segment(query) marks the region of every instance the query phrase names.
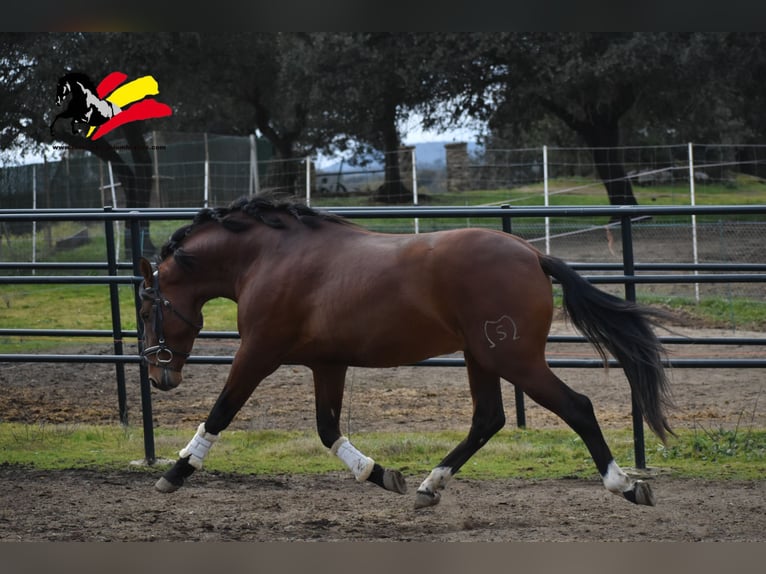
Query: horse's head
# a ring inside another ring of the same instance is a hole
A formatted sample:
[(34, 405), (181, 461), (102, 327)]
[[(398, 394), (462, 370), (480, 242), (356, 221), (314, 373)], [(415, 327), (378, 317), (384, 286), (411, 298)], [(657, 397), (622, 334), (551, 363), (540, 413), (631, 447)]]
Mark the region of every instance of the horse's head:
[(178, 386), (182, 379), (181, 370), (192, 348), (194, 341), (202, 326), (202, 314), (198, 311), (194, 312), (188, 296), (179, 290), (170, 288), (164, 294), (160, 288), (160, 265), (155, 270), (147, 259), (141, 259), (141, 270), (144, 280), (141, 290), (141, 304), (140, 315), (144, 328), (142, 357), (148, 366), (150, 383), (159, 390), (169, 390)]
[(88, 75), (78, 72), (68, 72), (59, 78), (57, 86), (56, 105), (61, 106), (65, 98), (71, 94), (76, 98), (84, 100), (87, 93), (96, 94), (98, 90)]

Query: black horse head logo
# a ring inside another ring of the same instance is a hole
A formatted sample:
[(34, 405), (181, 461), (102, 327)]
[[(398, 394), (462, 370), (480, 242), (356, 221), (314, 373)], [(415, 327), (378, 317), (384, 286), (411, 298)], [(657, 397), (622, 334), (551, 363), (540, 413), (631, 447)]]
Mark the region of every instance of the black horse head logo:
[(112, 102), (99, 98), (96, 87), (87, 75), (75, 72), (70, 72), (59, 78), (56, 93), (56, 105), (61, 107), (69, 97), (68, 105), (65, 110), (56, 115), (50, 126), (51, 135), (55, 135), (54, 126), (57, 120), (61, 118), (71, 118), (71, 126), (72, 134), (77, 135), (83, 132), (87, 135), (88, 128), (101, 125), (121, 112), (120, 108)]

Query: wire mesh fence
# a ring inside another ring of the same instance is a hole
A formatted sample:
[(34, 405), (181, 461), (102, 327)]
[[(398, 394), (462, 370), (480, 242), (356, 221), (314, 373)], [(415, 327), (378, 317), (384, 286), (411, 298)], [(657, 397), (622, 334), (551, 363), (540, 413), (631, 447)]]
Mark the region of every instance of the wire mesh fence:
[[(605, 189), (605, 174), (614, 174), (613, 180), (625, 180), (632, 188), (644, 191), (655, 189), (678, 203), (688, 202), (691, 181), (695, 183), (702, 195), (709, 189), (741, 187), (743, 177), (751, 177), (751, 191), (758, 192), (766, 172), (766, 146), (749, 145), (693, 144), (610, 148), (609, 163), (595, 155), (599, 148), (561, 148), (545, 146), (515, 149), (486, 149), (465, 143), (445, 144), (439, 157), (420, 158), (414, 145), (395, 152), (360, 159), (315, 157), (275, 158), (269, 142), (253, 137), (217, 136), (205, 134), (173, 134), (153, 132), (147, 142), (151, 164), (133, 165), (129, 150), (120, 150), (121, 163), (130, 168), (130, 186), (151, 191), (147, 207), (201, 207), (207, 204), (218, 204), (265, 189), (274, 189), (301, 197), (337, 204), (373, 204), (386, 175), (386, 165), (397, 166), (387, 176), (409, 192), (399, 203), (412, 204), (420, 193), (423, 202), (446, 195), (454, 202), (460, 201), (459, 193), (476, 191), (515, 192), (492, 203), (534, 204), (543, 198), (572, 197)], [(115, 207), (126, 207), (124, 183), (115, 166), (84, 152), (72, 150), (57, 162), (0, 168), (0, 209), (58, 208), (93, 208), (116, 202)], [(603, 203), (608, 203), (607, 194), (601, 193)]]

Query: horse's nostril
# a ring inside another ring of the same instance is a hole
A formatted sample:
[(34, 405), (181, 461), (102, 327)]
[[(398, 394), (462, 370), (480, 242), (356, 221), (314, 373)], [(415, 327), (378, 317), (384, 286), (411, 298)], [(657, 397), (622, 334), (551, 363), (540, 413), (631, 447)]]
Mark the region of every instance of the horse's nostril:
[(180, 382), (180, 376), (174, 376), (172, 372), (168, 369), (164, 369), (159, 379), (151, 375), (148, 378), (151, 385), (155, 388), (161, 391), (167, 391), (176, 388)]
[(167, 368), (163, 372), (162, 383), (161, 390), (169, 390), (174, 388), (178, 385), (174, 380), (171, 373)]

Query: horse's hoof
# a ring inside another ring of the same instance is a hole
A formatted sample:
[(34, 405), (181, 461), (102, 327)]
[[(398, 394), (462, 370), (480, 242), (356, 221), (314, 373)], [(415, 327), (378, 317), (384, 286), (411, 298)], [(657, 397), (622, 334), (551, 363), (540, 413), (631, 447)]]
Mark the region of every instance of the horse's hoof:
[(623, 493), (624, 497), (628, 500), (636, 504), (651, 506), (655, 506), (655, 497), (649, 484), (645, 481), (637, 480), (632, 489)]
[(421, 491), (417, 491), (416, 496), (414, 508), (418, 509), (437, 505), (440, 500), (440, 492)]
[(170, 493), (174, 492), (180, 488), (182, 484), (175, 485), (164, 477), (161, 477), (155, 484), (155, 489), (161, 492), (166, 493)]
[(383, 476), (383, 487), (387, 490), (401, 494), (405, 494), (407, 491), (407, 484), (401, 472), (391, 469), (385, 469)]

